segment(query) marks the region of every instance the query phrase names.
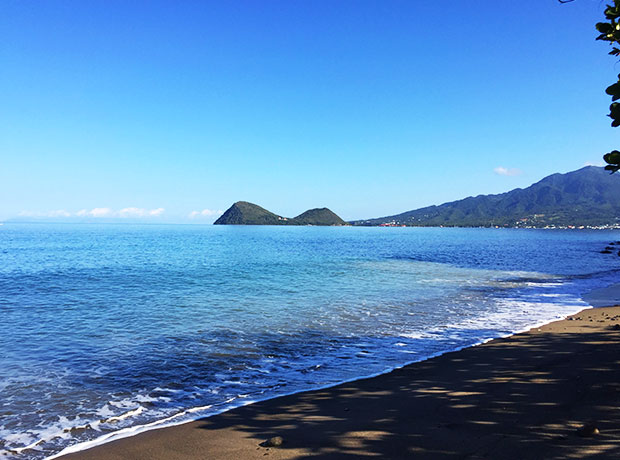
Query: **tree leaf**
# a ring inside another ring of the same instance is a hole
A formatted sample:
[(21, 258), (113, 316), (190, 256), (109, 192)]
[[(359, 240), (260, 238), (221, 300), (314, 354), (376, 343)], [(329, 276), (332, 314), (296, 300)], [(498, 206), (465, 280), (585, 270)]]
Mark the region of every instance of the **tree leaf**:
[(609, 23), (605, 22), (600, 22), (595, 25), (595, 26), (598, 31), (603, 34), (608, 34), (613, 32), (614, 30), (613, 26)]
[(613, 150), (613, 151), (608, 153), (603, 156), (604, 161), (609, 164), (620, 164), (620, 152), (617, 150)]
[(611, 171), (612, 174), (616, 172), (620, 169), (620, 166), (612, 165), (608, 165), (603, 169), (610, 171)]

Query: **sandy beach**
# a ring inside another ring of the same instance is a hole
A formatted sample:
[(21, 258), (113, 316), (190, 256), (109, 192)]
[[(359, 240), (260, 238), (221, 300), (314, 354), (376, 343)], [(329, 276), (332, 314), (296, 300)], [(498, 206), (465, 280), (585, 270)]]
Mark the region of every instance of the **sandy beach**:
[[(82, 459), (112, 460), (129, 459), (219, 459), (392, 458), (542, 459), (559, 458), (620, 458), (620, 306), (585, 310), (568, 318), (522, 333), (411, 365), (380, 376), (344, 384), (329, 389), (306, 392), (258, 403), (187, 424), (147, 432), (61, 457), (65, 460)], [(282, 438), (281, 447), (266, 446), (264, 441), (277, 436)]]

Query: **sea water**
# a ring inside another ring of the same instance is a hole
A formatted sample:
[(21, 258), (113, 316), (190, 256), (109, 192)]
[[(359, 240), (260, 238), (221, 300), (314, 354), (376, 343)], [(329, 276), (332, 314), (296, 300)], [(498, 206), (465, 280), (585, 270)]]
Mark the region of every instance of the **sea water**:
[(419, 360), (518, 331), (571, 314), (588, 306), (582, 299), (586, 292), (618, 281), (620, 256), (600, 253), (605, 245), (620, 238), (618, 231), (415, 228), (193, 226), (184, 225), (5, 224), (0, 230), (0, 456), (23, 459), (45, 458), (144, 430), (212, 415), (250, 402), (373, 375)]

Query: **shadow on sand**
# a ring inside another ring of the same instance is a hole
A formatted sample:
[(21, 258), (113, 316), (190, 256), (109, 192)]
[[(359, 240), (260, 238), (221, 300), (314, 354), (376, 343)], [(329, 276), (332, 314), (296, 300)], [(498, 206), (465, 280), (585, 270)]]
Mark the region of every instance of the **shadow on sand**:
[[(284, 397), (242, 408), (197, 422), (205, 430), (232, 430), (245, 433), (258, 444), (273, 436), (281, 436), (284, 441), (280, 448), (259, 448), (260, 453), (282, 458), (354, 458), (367, 457), (400, 458), (487, 458), (500, 459), (559, 458), (620, 458), (620, 332), (613, 329), (601, 330), (600, 325), (596, 331), (575, 333), (528, 333), (490, 343), (483, 346), (452, 353), (378, 377), (359, 381), (324, 390)], [(579, 435), (578, 429), (588, 423), (594, 424), (601, 434), (590, 436)]]
[[(67, 456), (76, 459), (246, 459), (250, 458), (339, 459), (378, 458), (403, 459), (569, 459), (620, 458), (620, 330), (620, 308), (587, 310), (570, 320), (554, 323), (532, 331), (414, 364), (381, 376), (340, 385), (336, 387), (273, 399), (179, 426), (149, 432)], [(585, 424), (591, 424), (599, 430), (598, 434), (583, 437), (578, 431)], [(264, 441), (274, 436), (282, 436), (283, 444), (278, 447), (264, 447)]]

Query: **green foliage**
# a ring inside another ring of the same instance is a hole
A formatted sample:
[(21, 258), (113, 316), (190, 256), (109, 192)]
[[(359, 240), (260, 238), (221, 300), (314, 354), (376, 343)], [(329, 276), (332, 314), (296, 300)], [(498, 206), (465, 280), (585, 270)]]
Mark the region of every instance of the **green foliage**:
[(612, 150), (614, 151), (605, 154), (603, 158), (608, 165), (604, 167), (607, 170), (613, 172), (611, 173), (617, 172), (620, 168), (620, 152), (616, 150)]
[(221, 217), (214, 221), (216, 225), (222, 224), (237, 225), (287, 225), (287, 220), (255, 204), (243, 201), (235, 202)]
[[(618, 20), (620, 17), (620, 0), (614, 0), (613, 4), (607, 5), (604, 14), (607, 21), (597, 23), (596, 28), (600, 35), (595, 39), (609, 42), (612, 48), (609, 54), (613, 56), (620, 56), (620, 24)], [(606, 93), (612, 97), (609, 116), (612, 120), (611, 126), (616, 127), (620, 126), (620, 103), (616, 102), (620, 97), (620, 74), (617, 82), (611, 85), (606, 89)], [(604, 160), (609, 164), (604, 168), (612, 173), (620, 171), (620, 152), (615, 150), (604, 155)]]
[(317, 208), (306, 211), (293, 219), (291, 219), (292, 225), (318, 225), (322, 226), (345, 225), (347, 223), (330, 210), (327, 208)]

